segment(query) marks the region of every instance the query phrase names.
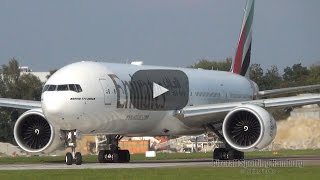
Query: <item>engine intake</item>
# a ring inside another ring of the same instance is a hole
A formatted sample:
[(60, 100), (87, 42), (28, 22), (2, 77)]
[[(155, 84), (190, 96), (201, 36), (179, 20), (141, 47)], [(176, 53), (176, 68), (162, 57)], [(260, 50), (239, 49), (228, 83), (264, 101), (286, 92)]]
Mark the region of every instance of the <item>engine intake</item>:
[(264, 109), (258, 106), (254, 105), (245, 105), (236, 108), (227, 114), (223, 123), (223, 134), (228, 144), (233, 148), (240, 151), (251, 151), (264, 148), (271, 143), (274, 138), (276, 134), (276, 123), (274, 119), (271, 114)]
[(43, 114), (41, 109), (33, 109), (35, 110), (30, 110), (22, 114), (18, 119), (14, 127), (14, 137), (18, 145), (24, 150), (28, 152), (39, 152), (43, 151), (49, 147), (53, 141), (54, 135), (54, 130), (53, 128), (46, 119)]

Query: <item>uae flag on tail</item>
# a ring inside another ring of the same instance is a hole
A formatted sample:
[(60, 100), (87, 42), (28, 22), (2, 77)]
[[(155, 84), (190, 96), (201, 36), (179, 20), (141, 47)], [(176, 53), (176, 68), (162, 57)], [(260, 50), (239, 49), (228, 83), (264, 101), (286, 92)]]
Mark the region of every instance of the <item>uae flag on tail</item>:
[(248, 69), (250, 65), (251, 50), (252, 36), (252, 26), (254, 11), (254, 0), (248, 0), (246, 6), (243, 21), (237, 48), (235, 56), (232, 65), (231, 71), (234, 73), (239, 74), (243, 76), (247, 76), (248, 74)]

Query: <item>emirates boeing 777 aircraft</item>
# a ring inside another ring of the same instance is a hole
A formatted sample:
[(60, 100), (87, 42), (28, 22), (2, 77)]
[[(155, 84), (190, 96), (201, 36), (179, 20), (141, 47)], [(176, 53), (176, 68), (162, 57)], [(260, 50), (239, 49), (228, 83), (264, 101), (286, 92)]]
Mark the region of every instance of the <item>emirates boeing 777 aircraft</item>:
[(244, 159), (244, 152), (262, 149), (271, 143), (276, 134), (276, 122), (268, 110), (272, 108), (298, 106), (309, 104), (315, 104), (320, 102), (320, 95), (315, 95), (303, 97), (297, 96), (267, 99), (258, 99), (270, 95), (303, 90), (320, 87), (318, 85), (263, 91), (259, 91), (257, 84), (246, 77), (250, 63), (250, 57), (252, 37), (252, 25), (254, 10), (254, 0), (248, 0), (246, 5), (243, 22), (237, 48), (230, 72), (184, 68), (174, 68), (154, 66), (147, 66), (139, 64), (120, 64), (96, 62), (80, 62), (68, 65), (59, 70), (49, 78), (43, 89), (41, 102), (1, 98), (0, 106), (5, 107), (19, 108), (28, 110), (19, 117), (14, 127), (14, 136), (17, 143), (22, 149), (30, 153), (51, 152), (62, 146), (71, 147), (72, 151), (67, 153), (65, 159), (68, 165), (82, 163), (82, 155), (76, 151), (77, 133), (106, 135), (109, 147), (98, 152), (98, 161), (102, 163), (111, 162), (130, 162), (130, 154), (128, 150), (123, 150), (118, 147), (119, 140), (124, 136), (146, 136), (193, 135), (213, 131), (224, 143), (223, 147), (215, 149), (213, 155), (214, 159)]

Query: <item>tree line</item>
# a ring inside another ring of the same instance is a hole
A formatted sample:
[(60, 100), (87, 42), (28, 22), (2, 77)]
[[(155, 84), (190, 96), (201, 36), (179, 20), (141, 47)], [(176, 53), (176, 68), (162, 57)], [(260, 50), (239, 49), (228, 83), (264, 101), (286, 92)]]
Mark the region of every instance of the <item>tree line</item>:
[[(274, 65), (264, 71), (260, 64), (251, 64), (249, 71), (249, 78), (258, 84), (260, 90), (267, 90), (281, 88), (301, 86), (307, 85), (318, 84), (320, 83), (320, 65), (313, 65), (309, 67), (304, 66), (300, 63), (285, 67), (282, 74), (276, 65)], [(230, 71), (232, 60), (231, 58), (227, 58), (221, 61), (203, 59), (194, 64), (189, 67), (193, 68), (198, 68), (211, 70)]]
[[(250, 78), (258, 84), (261, 90), (280, 88), (313, 84), (318, 84), (320, 81), (320, 65), (314, 65), (310, 67), (306, 67), (299, 64), (295, 64), (291, 67), (287, 67), (283, 70), (284, 74), (281, 74), (276, 66), (272, 66), (264, 71), (259, 64), (252, 64), (250, 67)], [(31, 100), (40, 101), (43, 84), (39, 78), (29, 73), (21, 73), (19, 67), (19, 62), (13, 58), (9, 60), (8, 64), (5, 64), (0, 67), (0, 97), (7, 98)], [(15, 122), (18, 118), (25, 110), (0, 107), (0, 142), (9, 142), (15, 144), (13, 136), (13, 127)], [(188, 67), (191, 68), (199, 68), (212, 70), (229, 71), (231, 66), (232, 60), (231, 58), (227, 58), (221, 61), (203, 59)], [(57, 70), (51, 70), (48, 78)]]
[[(24, 74), (20, 73), (19, 64), (17, 60), (13, 58), (8, 63), (1, 66), (0, 73), (0, 97), (5, 98), (19, 99), (40, 101), (42, 88), (43, 83), (41, 82), (39, 78), (31, 74), (27, 73)], [(0, 142), (7, 142), (14, 143), (13, 132), (13, 128), (14, 124), (17, 119), (25, 110), (9, 108), (0, 107)]]

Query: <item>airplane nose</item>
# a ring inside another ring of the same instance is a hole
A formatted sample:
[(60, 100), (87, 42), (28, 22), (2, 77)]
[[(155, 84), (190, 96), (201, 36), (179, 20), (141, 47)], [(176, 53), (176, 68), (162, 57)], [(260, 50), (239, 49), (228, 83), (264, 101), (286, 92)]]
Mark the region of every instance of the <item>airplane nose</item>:
[(49, 92), (44, 92), (42, 95), (42, 106), (44, 113), (46, 116), (63, 117), (65, 109), (66, 109), (64, 106), (64, 102), (61, 96), (58, 96), (56, 91), (50, 91), (52, 92), (47, 91)]
[(75, 105), (70, 103), (70, 96), (66, 93), (64, 94), (58, 91), (47, 91), (42, 94), (42, 106), (43, 112), (46, 118), (51, 122), (65, 128), (66, 129), (70, 129), (76, 127), (84, 129), (86, 126), (79, 127), (79, 123), (80, 121), (85, 119), (84, 113), (81, 110), (83, 106), (79, 105), (80, 104)]

